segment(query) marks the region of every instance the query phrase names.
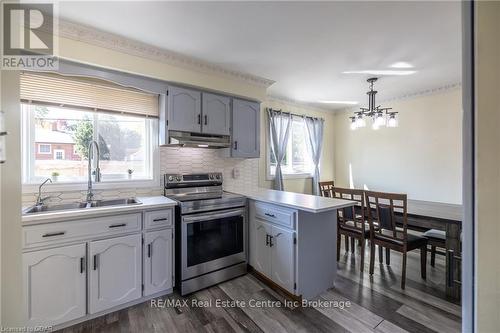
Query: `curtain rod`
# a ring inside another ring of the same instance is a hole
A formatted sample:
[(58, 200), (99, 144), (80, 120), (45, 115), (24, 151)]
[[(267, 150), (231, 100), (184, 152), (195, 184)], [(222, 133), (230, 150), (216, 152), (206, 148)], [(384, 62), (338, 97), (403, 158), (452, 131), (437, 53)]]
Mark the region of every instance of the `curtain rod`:
[(293, 116), (303, 118), (320, 119), (324, 121), (324, 118), (320, 117), (316, 117), (304, 115), (292, 113), (290, 112), (282, 111), (282, 109), (277, 109), (267, 108), (268, 110), (273, 111), (279, 112), (287, 114), (291, 114)]

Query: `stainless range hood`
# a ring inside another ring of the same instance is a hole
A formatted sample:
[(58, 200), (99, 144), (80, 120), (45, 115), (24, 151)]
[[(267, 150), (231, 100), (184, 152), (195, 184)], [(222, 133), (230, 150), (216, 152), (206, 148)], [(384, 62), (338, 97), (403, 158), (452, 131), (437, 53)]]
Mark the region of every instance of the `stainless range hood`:
[(231, 147), (230, 136), (226, 135), (213, 135), (207, 134), (186, 132), (176, 131), (169, 131), (168, 144), (162, 146), (179, 147), (204, 148), (218, 149)]

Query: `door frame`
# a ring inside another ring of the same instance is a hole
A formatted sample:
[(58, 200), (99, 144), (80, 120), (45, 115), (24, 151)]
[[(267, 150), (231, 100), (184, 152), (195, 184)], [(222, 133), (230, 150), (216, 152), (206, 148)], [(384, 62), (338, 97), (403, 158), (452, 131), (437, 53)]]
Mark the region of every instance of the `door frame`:
[(463, 196), (462, 248), (462, 332), (475, 332), (476, 313), (475, 300), (475, 230), (476, 226), (475, 215), (475, 114), (475, 84), (474, 80), (475, 70), (475, 63), (474, 17), (475, 13), (474, 8), (475, 4), (474, 0), (462, 1), (462, 96), (463, 118), (462, 132), (463, 156), (462, 166), (463, 170), (462, 192)]

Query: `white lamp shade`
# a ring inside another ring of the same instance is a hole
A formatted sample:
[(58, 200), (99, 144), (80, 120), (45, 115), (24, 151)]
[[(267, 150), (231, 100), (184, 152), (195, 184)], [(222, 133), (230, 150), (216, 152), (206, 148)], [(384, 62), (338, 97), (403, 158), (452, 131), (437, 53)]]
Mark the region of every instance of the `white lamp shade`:
[(398, 126), (398, 121), (395, 117), (391, 117), (388, 119), (387, 126), (393, 128)]
[(356, 126), (359, 128), (366, 127), (366, 122), (364, 118), (360, 117), (358, 117), (356, 121)]

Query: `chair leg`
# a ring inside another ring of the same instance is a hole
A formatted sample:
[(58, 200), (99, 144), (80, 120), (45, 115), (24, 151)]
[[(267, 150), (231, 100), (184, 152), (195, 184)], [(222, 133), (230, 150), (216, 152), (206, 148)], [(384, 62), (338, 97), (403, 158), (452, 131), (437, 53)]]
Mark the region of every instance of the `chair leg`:
[(337, 229), (337, 255), (336, 253), (337, 259), (337, 263), (340, 259), (340, 255), (341, 241), (341, 235), (338, 231)]
[(427, 251), (427, 245), (420, 247), (421, 254), (420, 252), (421, 258), (421, 275), (422, 279), (426, 280), (426, 275)]
[(436, 246), (432, 245), (431, 248), (431, 266), (434, 267), (435, 265), (436, 248)]
[(386, 258), (386, 265), (390, 265), (390, 248), (386, 248), (385, 250)]
[(374, 268), (375, 252), (375, 245), (372, 239), (370, 242), (370, 267), (369, 272), (371, 276), (374, 272)]
[(353, 237), (351, 237), (351, 245), (350, 243), (351, 247), (351, 253), (355, 253), (355, 240), (357, 240)]
[(407, 253), (405, 252), (403, 252), (403, 259), (402, 268), (401, 285), (401, 289), (405, 289), (406, 271), (407, 257)]
[(379, 263), (383, 263), (383, 247), (380, 245), (378, 245), (379, 257)]
[(345, 243), (345, 249), (346, 253), (349, 252), (349, 237), (346, 235), (344, 235)]
[(364, 270), (364, 265), (365, 247), (365, 239), (360, 239), (359, 242), (361, 247), (360, 252), (361, 257), (360, 262), (360, 271), (363, 272)]

